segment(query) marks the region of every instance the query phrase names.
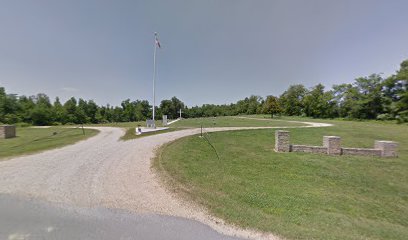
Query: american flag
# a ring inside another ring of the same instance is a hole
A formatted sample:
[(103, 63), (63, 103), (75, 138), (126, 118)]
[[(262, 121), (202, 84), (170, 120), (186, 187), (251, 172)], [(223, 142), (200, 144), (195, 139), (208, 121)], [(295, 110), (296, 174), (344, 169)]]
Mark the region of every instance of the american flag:
[(158, 37), (156, 32), (155, 34), (155, 44), (160, 48), (161, 48), (160, 41), (159, 43)]

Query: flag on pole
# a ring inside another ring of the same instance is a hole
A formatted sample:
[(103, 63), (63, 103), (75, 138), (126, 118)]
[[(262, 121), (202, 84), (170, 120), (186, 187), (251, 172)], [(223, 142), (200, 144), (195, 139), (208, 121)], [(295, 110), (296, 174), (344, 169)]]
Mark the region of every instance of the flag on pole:
[(155, 42), (157, 46), (157, 47), (161, 48), (160, 41), (159, 43), (158, 37), (156, 32), (155, 37)]

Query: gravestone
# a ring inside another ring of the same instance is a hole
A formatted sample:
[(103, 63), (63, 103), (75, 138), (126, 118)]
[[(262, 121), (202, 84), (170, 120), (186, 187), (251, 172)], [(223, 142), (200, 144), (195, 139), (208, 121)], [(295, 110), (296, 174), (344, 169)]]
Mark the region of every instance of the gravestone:
[(167, 126), (168, 122), (167, 115), (163, 115), (162, 120), (162, 124), (163, 126)]
[(9, 138), (13, 138), (16, 137), (16, 127), (12, 125), (3, 125), (1, 126), (0, 127), (0, 138), (5, 139)]
[(146, 124), (147, 128), (155, 128), (155, 121), (150, 119), (148, 120), (146, 120)]

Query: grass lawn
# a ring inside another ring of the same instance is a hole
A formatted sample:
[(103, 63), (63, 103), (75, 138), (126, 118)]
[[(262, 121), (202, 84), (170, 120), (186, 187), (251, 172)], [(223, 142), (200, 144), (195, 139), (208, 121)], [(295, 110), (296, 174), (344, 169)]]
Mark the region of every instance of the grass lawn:
[(175, 128), (179, 127), (181, 128), (190, 127), (195, 127), (197, 128), (201, 126), (206, 127), (250, 127), (248, 126), (255, 127), (260, 127), (267, 126), (271, 127), (280, 126), (302, 126), (305, 124), (280, 121), (272, 119), (265, 121), (250, 119), (241, 118), (233, 116), (229, 116), (227, 117), (201, 118), (197, 118), (183, 119), (180, 121), (174, 123), (170, 126)]
[[(76, 142), (88, 138), (97, 134), (98, 132), (97, 130), (89, 129), (85, 129), (85, 135), (83, 135), (82, 129), (66, 128), (59, 127), (41, 128), (19, 127), (16, 129), (17, 137), (9, 139), (0, 139), (0, 160), (6, 158), (14, 156), (32, 153), (49, 149), (56, 148), (75, 143)], [(53, 135), (55, 131), (57, 134)]]
[[(335, 127), (291, 129), (291, 143), (321, 145), (323, 135), (334, 135), (341, 136), (343, 146), (358, 147), (372, 147), (375, 140), (393, 140), (399, 142), (399, 158), (388, 158), (345, 156), (332, 156), (301, 153), (274, 153), (274, 129), (210, 133), (210, 139), (220, 155), (220, 161), (207, 142), (197, 136), (190, 136), (171, 143), (160, 150), (154, 164), (155, 169), (169, 174), (163, 174), (170, 187), (185, 197), (204, 205), (213, 214), (235, 224), (277, 234), (289, 239), (407, 239), (408, 233), (408, 125), (401, 125), (370, 122), (332, 121), (318, 120), (317, 121), (334, 123)], [(295, 119), (307, 121), (309, 119)]]
[[(96, 124), (87, 124), (83, 126), (85, 126), (105, 127), (111, 127), (128, 128), (135, 128), (139, 125), (144, 126), (146, 126), (146, 122), (144, 121), (140, 121), (136, 122), (120, 122), (114, 123)], [(162, 126), (162, 121), (157, 120), (155, 121), (156, 125), (157, 126)]]
[(127, 140), (135, 139), (144, 137), (149, 136), (165, 133), (179, 130), (176, 128), (171, 128), (164, 130), (157, 131), (144, 133), (140, 135), (136, 135), (135, 128), (128, 128), (125, 133), (126, 134), (122, 136), (121, 139), (122, 140), (126, 141)]
[[(298, 123), (288, 122), (284, 120), (267, 119), (262, 121), (254, 119), (246, 119), (235, 117), (217, 117), (215, 118), (199, 118), (183, 119), (175, 123), (168, 125), (169, 129), (161, 131), (146, 133), (139, 135), (135, 135), (135, 128), (139, 125), (146, 126), (146, 123), (141, 121), (139, 122), (122, 122), (118, 123), (96, 124), (91, 124), (86, 126), (118, 127), (122, 128), (126, 128), (126, 134), (120, 138), (123, 140), (128, 140), (159, 134), (178, 130), (188, 128), (198, 128), (202, 125), (204, 127), (245, 127), (252, 126), (256, 127), (269, 126), (273, 127), (280, 126), (304, 126), (304, 124)], [(162, 127), (161, 121), (156, 121), (156, 126)]]

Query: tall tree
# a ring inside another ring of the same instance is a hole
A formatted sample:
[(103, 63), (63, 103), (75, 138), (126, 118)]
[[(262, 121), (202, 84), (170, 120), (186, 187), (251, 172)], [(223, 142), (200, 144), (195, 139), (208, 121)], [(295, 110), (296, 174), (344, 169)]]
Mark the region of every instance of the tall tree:
[(361, 77), (356, 79), (353, 85), (357, 88), (357, 92), (354, 92), (356, 100), (353, 105), (351, 112), (352, 116), (356, 118), (365, 119), (375, 119), (379, 114), (383, 113), (383, 99), (381, 89), (382, 91), (382, 82), (383, 80), (381, 76), (377, 74), (373, 74), (367, 77)]
[(48, 96), (44, 94), (37, 94), (34, 98), (35, 107), (31, 110), (31, 118), (33, 122), (34, 125), (48, 125), (52, 124), (54, 120), (53, 117), (52, 106), (51, 104)]
[(267, 96), (266, 99), (263, 104), (262, 111), (263, 114), (270, 114), (271, 116), (272, 119), (274, 114), (279, 114), (282, 112), (282, 108), (281, 108), (277, 97), (270, 95), (271, 96)]
[(319, 118), (317, 117), (324, 118), (333, 117), (336, 113), (335, 108), (336, 104), (335, 103), (333, 94), (331, 91), (327, 92), (323, 91), (325, 87), (321, 84), (317, 84), (311, 91), (309, 91), (306, 95), (303, 100), (305, 114), (310, 117)]
[(57, 96), (53, 104), (53, 113), (55, 122), (58, 123), (65, 124), (66, 122), (66, 112), (60, 101), (60, 100)]
[(65, 110), (66, 114), (66, 123), (76, 123), (78, 122), (76, 117), (77, 107), (77, 102), (75, 98), (73, 97), (70, 98), (70, 99), (65, 102), (63, 106)]
[(298, 116), (303, 114), (303, 99), (307, 92), (307, 89), (301, 84), (297, 84), (299, 85), (291, 85), (280, 97), (280, 103), (283, 108), (283, 110), (286, 115), (293, 116)]

